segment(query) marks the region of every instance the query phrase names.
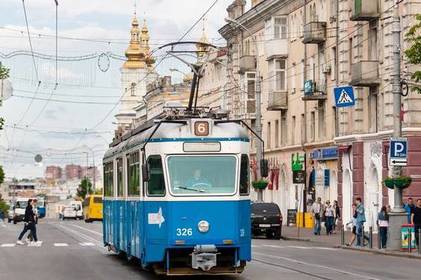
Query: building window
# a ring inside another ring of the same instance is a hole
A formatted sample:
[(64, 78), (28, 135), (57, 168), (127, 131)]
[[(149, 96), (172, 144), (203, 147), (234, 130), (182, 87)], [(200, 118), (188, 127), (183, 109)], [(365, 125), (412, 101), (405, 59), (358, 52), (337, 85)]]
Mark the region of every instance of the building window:
[(332, 59), (331, 60), (331, 80), (335, 80), (336, 79), (336, 75), (337, 59), (337, 51), (336, 47), (332, 47), (331, 51), (331, 55)]
[(281, 145), (284, 146), (287, 144), (287, 115), (286, 111), (281, 111)]
[(285, 59), (274, 59), (269, 62), (269, 66), (271, 69), (270, 75), (271, 79), (273, 76), (273, 87), (275, 91), (286, 91), (287, 89), (287, 84), (286, 77), (287, 77), (286, 73), (287, 69), (286, 68), (286, 64), (287, 64)]
[(278, 148), (279, 146), (279, 120), (276, 120), (275, 123), (275, 148)]
[(163, 170), (162, 161), (160, 156), (156, 155), (157, 156), (151, 156), (148, 158), (148, 162), (149, 178), (147, 185), (148, 196), (164, 196), (165, 194), (165, 183)]
[(296, 117), (294, 116), (292, 116), (292, 131), (291, 136), (292, 134), (292, 139), (291, 143), (294, 145), (296, 142)]
[(127, 172), (128, 192), (128, 196), (139, 196), (140, 194), (140, 173), (139, 156), (139, 152), (134, 152), (136, 153), (129, 154), (127, 157)]
[(265, 22), (265, 36), (267, 40), (278, 39), (287, 39), (288, 37), (288, 20), (286, 16), (281, 16), (283, 17), (274, 17), (270, 19)]
[(325, 133), (326, 135), (325, 126), (326, 128), (325, 124), (327, 120), (325, 120), (325, 103), (321, 103), (318, 107), (318, 136), (319, 140), (321, 140), (325, 139)]
[(248, 72), (247, 74), (246, 72), (246, 103), (247, 113), (255, 113), (256, 105), (255, 97), (256, 85), (256, 74), (252, 72)]
[(313, 111), (311, 112), (310, 129), (310, 140), (313, 141), (315, 140), (315, 112)]
[(271, 141), (272, 136), (271, 133), (271, 124), (269, 121), (267, 124), (267, 148), (270, 149), (271, 149), (272, 144)]
[(131, 96), (136, 96), (136, 83), (133, 82), (133, 84), (132, 82), (130, 88)]

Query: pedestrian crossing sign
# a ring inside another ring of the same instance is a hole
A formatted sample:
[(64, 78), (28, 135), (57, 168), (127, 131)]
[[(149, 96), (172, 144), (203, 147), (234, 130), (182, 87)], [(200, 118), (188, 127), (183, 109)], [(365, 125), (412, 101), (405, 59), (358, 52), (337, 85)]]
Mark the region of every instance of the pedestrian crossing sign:
[(338, 87), (334, 88), (335, 104), (337, 108), (354, 106), (355, 104), (355, 100), (353, 88), (352, 86), (341, 86), (343, 87)]

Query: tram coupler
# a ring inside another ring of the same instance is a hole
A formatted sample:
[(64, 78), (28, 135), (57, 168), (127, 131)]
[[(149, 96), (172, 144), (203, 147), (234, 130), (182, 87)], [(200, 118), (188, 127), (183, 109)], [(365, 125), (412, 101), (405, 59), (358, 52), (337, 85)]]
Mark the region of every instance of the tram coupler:
[(204, 271), (208, 271), (217, 265), (217, 257), (218, 251), (215, 245), (196, 245), (192, 254), (192, 268), (195, 269), (199, 269), (199, 268)]

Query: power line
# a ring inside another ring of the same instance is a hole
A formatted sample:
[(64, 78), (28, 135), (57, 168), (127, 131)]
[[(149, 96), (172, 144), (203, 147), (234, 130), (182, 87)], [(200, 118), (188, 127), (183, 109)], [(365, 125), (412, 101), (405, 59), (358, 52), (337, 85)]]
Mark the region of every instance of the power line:
[(30, 47), (30, 48), (32, 55), (33, 64), (36, 76), (38, 81), (39, 81), (38, 69), (36, 63), (33, 49), (30, 32), (29, 29), (29, 25), (28, 21), (26, 8), (25, 4), (25, 0), (22, 0), (23, 9), (24, 13), (25, 22), (27, 31), (28, 39)]

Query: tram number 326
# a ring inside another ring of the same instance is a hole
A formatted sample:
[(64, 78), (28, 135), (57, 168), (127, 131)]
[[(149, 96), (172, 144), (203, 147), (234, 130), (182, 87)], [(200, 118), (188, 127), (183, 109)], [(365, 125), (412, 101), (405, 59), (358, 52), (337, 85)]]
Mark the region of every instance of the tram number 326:
[(192, 236), (193, 232), (192, 233), (192, 228), (177, 228), (176, 231), (176, 235), (179, 236)]

